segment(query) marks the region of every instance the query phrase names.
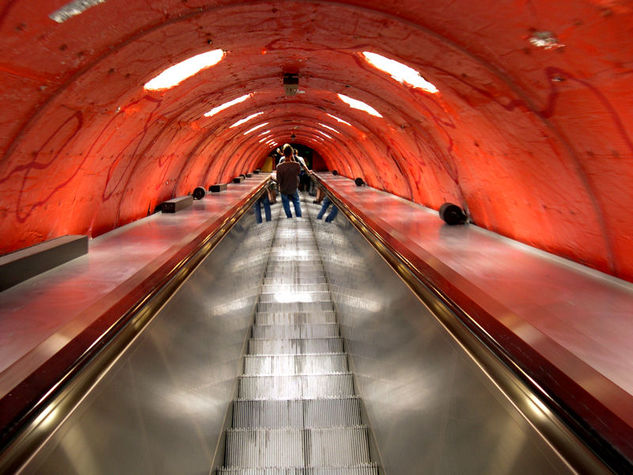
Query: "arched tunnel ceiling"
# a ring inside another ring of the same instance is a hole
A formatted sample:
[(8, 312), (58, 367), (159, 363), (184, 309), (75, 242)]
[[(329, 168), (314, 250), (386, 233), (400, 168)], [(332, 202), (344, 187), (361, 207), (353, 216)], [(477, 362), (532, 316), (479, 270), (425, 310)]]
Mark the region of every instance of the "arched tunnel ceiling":
[[(8, 252), (67, 233), (97, 235), (149, 214), (163, 200), (191, 192), (195, 186), (222, 182), (259, 166), (270, 151), (264, 137), (283, 143), (295, 132), (296, 141), (316, 149), (328, 166), (351, 178), (361, 176), (372, 186), (437, 209), (446, 200), (466, 206), (477, 225), (633, 281), (633, 219), (628, 211), (633, 203), (633, 89), (633, 3), (627, 0), (544, 1), (452, 0), (291, 1), (107, 0), (60, 24), (48, 17), (67, 2), (63, 0), (9, 0), (0, 7), (0, 93), (3, 106), (0, 112), (0, 252)], [(147, 91), (142, 86), (167, 67), (216, 47), (226, 51), (222, 61), (166, 91)], [(400, 83), (365, 61), (362, 51), (377, 53), (415, 68), (440, 90), (436, 95)], [(340, 93), (369, 104), (384, 117), (378, 118), (350, 107), (337, 98)], [(282, 84), (283, 73), (298, 73), (300, 94), (286, 98)], [(248, 93), (252, 97), (213, 116), (204, 118), (205, 111)], [(264, 113), (234, 128), (233, 123), (259, 111)], [(243, 133), (262, 123), (268, 124), (248, 134)]]

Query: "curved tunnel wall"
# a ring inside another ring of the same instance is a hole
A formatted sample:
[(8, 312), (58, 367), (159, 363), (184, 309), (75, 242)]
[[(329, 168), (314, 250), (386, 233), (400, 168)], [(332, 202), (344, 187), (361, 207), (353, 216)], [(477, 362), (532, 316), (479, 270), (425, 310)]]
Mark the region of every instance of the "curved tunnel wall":
[[(261, 164), (270, 150), (262, 138), (303, 143), (321, 155), (329, 167), (348, 177), (362, 176), (369, 185), (437, 209), (446, 200), (466, 206), (477, 225), (633, 281), (633, 219), (628, 211), (633, 203), (633, 93), (629, 84), (633, 75), (633, 7), (630, 1), (605, 0), (499, 2), (495, 0), (446, 2), (442, 0), (284, 1), (108, 0), (60, 24), (47, 16), (66, 3), (62, 0), (8, 0), (0, 9), (0, 156), (0, 252), (5, 253), (67, 233), (97, 235), (149, 214), (163, 200), (191, 192), (195, 186), (224, 182)], [(145, 91), (143, 85), (166, 67), (215, 47), (226, 51), (223, 60), (167, 91)], [(364, 61), (362, 51), (379, 53), (418, 70), (440, 90), (435, 95), (401, 84)], [(339, 101), (337, 92), (368, 103), (384, 117), (378, 119)], [(282, 85), (283, 72), (299, 73), (301, 94), (286, 98)], [(208, 118), (202, 115), (213, 107), (252, 92), (252, 98)], [(261, 115), (237, 127), (229, 127), (238, 120), (261, 110)], [(263, 122), (268, 125), (244, 136), (247, 130)]]

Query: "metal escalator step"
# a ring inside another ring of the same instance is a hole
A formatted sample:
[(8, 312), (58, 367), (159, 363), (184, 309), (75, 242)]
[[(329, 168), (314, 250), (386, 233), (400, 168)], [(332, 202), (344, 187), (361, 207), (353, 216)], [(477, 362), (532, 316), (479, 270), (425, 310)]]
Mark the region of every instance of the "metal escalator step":
[[(315, 291), (321, 291), (325, 292), (329, 291), (328, 285), (324, 283), (308, 283), (304, 284), (285, 286), (284, 289), (286, 291), (294, 292)], [(267, 285), (265, 284), (262, 289), (263, 294), (276, 292), (280, 289), (279, 285)]]
[(269, 339), (273, 338), (284, 339), (309, 338), (314, 338), (339, 337), (339, 325), (333, 324), (288, 325), (253, 325), (253, 338), (262, 338)]
[(278, 249), (272, 249), (268, 260), (269, 263), (286, 263), (290, 262), (295, 263), (312, 263), (320, 265), (321, 263), (321, 257), (318, 250), (307, 250), (302, 246), (294, 249), (290, 248)]
[(304, 465), (304, 454), (303, 431), (298, 429), (264, 430), (228, 429), (226, 434), (225, 467), (271, 467), (275, 466), (298, 467)]
[(342, 338), (332, 338), (304, 339), (251, 339), (249, 342), (249, 353), (253, 355), (256, 354), (294, 354), (317, 353), (336, 353), (343, 352), (344, 347)]
[(259, 299), (259, 303), (282, 303), (282, 304), (298, 302), (306, 303), (331, 302), (331, 299), (329, 291), (314, 291), (310, 290), (304, 291), (295, 291), (285, 286), (280, 286), (276, 291), (269, 293), (261, 293)]
[(318, 311), (316, 312), (257, 312), (255, 319), (255, 324), (260, 325), (296, 325), (307, 324), (330, 323), (336, 323), (336, 314), (332, 311)]
[(301, 399), (336, 398), (354, 396), (354, 386), (352, 376), (349, 372), (340, 374), (312, 375), (277, 376), (240, 376), (238, 399)]
[(317, 261), (313, 260), (312, 261), (280, 260), (269, 260), (266, 270), (268, 274), (270, 271), (283, 272), (298, 272), (296, 271), (305, 272), (323, 272), (323, 268), (321, 260)]
[(348, 467), (317, 467), (299, 468), (278, 467), (256, 468), (222, 468), (217, 471), (217, 475), (379, 475), (378, 466), (374, 464), (365, 464), (361, 465)]
[(305, 430), (304, 450), (306, 454), (307, 465), (313, 467), (326, 467), (347, 466), (371, 463), (370, 457), (367, 427), (343, 427), (341, 428), (332, 428), (310, 429)]
[(367, 431), (365, 427), (345, 427), (341, 428), (297, 429), (227, 429), (225, 467), (270, 467), (277, 466), (296, 467), (304, 465), (311, 467), (345, 467), (370, 463)]
[(309, 285), (326, 283), (325, 273), (321, 272), (313, 275), (308, 275), (302, 274), (289, 276), (282, 274), (274, 274), (266, 275), (264, 281), (264, 285), (269, 287), (273, 286), (277, 287), (280, 285), (292, 285), (296, 284)]
[(328, 301), (306, 302), (286, 302), (282, 303), (278, 302), (259, 302), (257, 305), (257, 312), (304, 312), (327, 311), (332, 311), (334, 310), (332, 301), (328, 298)]
[(315, 428), (361, 426), (361, 419), (360, 400), (355, 397), (333, 399), (278, 400), (242, 400), (234, 401), (233, 412), (233, 428)]
[(286, 375), (309, 374), (343, 373), (348, 371), (347, 359), (347, 355), (343, 353), (337, 354), (290, 355), (249, 355), (245, 356), (244, 365), (244, 375)]

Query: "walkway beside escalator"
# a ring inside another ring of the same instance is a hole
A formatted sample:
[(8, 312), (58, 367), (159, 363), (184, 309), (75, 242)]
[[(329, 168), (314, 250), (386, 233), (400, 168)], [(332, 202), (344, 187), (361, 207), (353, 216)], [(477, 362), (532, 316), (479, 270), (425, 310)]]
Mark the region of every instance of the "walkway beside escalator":
[(238, 397), (233, 403), (231, 427), (226, 434), (225, 466), (216, 473), (220, 475), (236, 474), (335, 475), (378, 475), (378, 469), (370, 454), (368, 430), (361, 419), (360, 401), (355, 393), (353, 381), (319, 253), (310, 222), (307, 218), (287, 219), (276, 206), (277, 227), (244, 365), (244, 372), (239, 381)]
[(438, 288), (469, 314), (478, 326), (501, 341), (523, 369), (541, 385), (561, 399), (621, 451), (633, 459), (633, 318), (633, 284), (517, 242), (475, 226), (447, 226), (439, 219), (437, 212), (396, 196), (365, 186), (359, 187), (349, 178), (322, 173), (320, 178), (345, 204), (385, 242), (417, 268), (425, 281)]

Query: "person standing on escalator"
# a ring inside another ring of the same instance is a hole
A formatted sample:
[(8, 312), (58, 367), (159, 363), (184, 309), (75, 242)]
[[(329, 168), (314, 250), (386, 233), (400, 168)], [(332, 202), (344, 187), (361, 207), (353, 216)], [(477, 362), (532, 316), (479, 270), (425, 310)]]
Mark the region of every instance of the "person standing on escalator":
[(297, 190), (299, 177), (301, 170), (301, 166), (298, 162), (294, 160), (293, 153), (293, 149), (291, 145), (285, 144), (282, 149), (283, 157), (283, 162), (277, 166), (277, 180), (281, 197), (283, 208), (287, 218), (292, 218), (292, 215), (289, 204), (289, 200), (293, 202), (296, 217), (302, 217), (300, 203)]

